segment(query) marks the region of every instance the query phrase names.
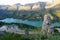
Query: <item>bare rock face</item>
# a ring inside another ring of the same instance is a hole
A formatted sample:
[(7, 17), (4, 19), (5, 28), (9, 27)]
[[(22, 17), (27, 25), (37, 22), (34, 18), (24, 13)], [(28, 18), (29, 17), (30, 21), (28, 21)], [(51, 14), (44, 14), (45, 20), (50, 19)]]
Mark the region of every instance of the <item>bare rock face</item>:
[(47, 13), (44, 17), (44, 19), (42, 27), (43, 32), (47, 34), (48, 33), (52, 33), (53, 29), (51, 26), (51, 22), (50, 17)]

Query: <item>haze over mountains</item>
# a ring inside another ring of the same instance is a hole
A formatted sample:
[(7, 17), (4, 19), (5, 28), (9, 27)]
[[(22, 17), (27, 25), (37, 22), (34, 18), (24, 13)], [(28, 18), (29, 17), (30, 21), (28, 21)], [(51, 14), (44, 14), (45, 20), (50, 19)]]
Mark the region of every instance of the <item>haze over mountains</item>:
[(23, 5), (19, 3), (17, 3), (13, 5), (0, 5), (0, 9), (5, 9), (12, 10), (16, 10), (18, 6), (19, 9), (17, 10), (38, 10), (36, 9), (40, 10), (42, 8), (50, 8), (55, 6), (56, 5), (60, 4), (60, 2), (59, 1), (55, 1), (51, 3), (49, 2), (41, 2), (31, 3)]
[(45, 6), (44, 3), (46, 4), (46, 2), (38, 2), (36, 3), (32, 3), (23, 5), (19, 3), (12, 5), (0, 5), (0, 9), (7, 9), (8, 7), (8, 10), (16, 10), (18, 6), (20, 8), (17, 10), (31, 10), (40, 9), (41, 7), (39, 6), (43, 5), (41, 6)]

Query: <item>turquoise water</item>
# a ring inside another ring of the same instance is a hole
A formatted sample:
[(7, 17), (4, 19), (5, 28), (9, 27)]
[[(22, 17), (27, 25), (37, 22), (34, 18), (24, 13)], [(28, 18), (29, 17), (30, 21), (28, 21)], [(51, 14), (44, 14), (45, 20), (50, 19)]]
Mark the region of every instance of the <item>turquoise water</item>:
[[(0, 20), (2, 22), (9, 23), (13, 23), (11, 22), (16, 23), (21, 23), (34, 26), (37, 27), (38, 27), (42, 26), (43, 22), (44, 21), (31, 21), (19, 19), (7, 18), (6, 19)], [(56, 22), (51, 24), (53, 25), (51, 26), (60, 26), (60, 23)]]

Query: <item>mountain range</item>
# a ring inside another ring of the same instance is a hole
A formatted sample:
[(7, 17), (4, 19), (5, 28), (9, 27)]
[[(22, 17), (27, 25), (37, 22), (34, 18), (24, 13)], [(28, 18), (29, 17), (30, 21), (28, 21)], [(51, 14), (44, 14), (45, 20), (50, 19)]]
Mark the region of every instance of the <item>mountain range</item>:
[(13, 5), (0, 5), (0, 9), (7, 9), (8, 7), (8, 10), (16, 10), (18, 6), (20, 8), (17, 10), (35, 10), (39, 9), (40, 10), (42, 8), (47, 8), (45, 9), (50, 8), (51, 8), (55, 6), (56, 5), (60, 4), (60, 2), (58, 1), (56, 1), (52, 3), (48, 2), (41, 2), (31, 3), (23, 5), (19, 3), (17, 3)]
[[(49, 14), (50, 15), (51, 15), (52, 20), (55, 19), (53, 20), (58, 20), (59, 22), (60, 18), (60, 14), (59, 16), (60, 12), (60, 2), (56, 2), (58, 1), (52, 3), (46, 2), (41, 2), (31, 3), (23, 5), (19, 3), (12, 5), (0, 5), (0, 19), (8, 18), (12, 18), (10, 17), (15, 18), (21, 19), (22, 17), (22, 19), (35, 20), (39, 20), (43, 19), (44, 14), (47, 13), (48, 12)], [(47, 12), (46, 12), (46, 11), (47, 11)]]
[[(0, 5), (1, 10), (2, 9), (6, 9), (8, 6), (8, 10), (12, 10), (17, 9), (18, 6), (19, 8), (19, 10), (24, 10), (28, 9), (26, 10), (30, 10), (34, 9), (32, 10), (36, 9), (40, 9), (41, 7), (45, 7), (46, 6), (46, 2), (39, 2), (35, 3), (32, 3), (23, 5), (19, 3), (12, 5)], [(26, 8), (27, 9), (25, 9), (25, 8)]]

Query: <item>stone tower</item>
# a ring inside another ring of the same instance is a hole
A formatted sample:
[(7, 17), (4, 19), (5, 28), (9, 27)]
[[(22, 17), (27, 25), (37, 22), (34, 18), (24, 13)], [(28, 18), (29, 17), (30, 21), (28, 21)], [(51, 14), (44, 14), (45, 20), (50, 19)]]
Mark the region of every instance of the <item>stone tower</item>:
[(44, 17), (44, 19), (42, 27), (43, 32), (46, 34), (52, 31), (50, 29), (51, 27), (51, 20), (49, 15), (47, 14), (45, 14)]

